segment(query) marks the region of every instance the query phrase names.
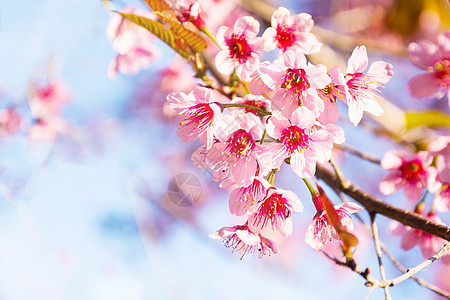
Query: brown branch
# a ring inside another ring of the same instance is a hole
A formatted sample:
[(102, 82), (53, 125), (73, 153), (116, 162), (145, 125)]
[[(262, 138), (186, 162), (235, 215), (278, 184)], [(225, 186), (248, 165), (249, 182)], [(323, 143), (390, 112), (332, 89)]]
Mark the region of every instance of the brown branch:
[(375, 197), (370, 195), (355, 185), (351, 183), (347, 186), (342, 186), (341, 182), (336, 174), (328, 169), (322, 164), (317, 163), (316, 176), (322, 180), (331, 187), (341, 191), (346, 194), (365, 207), (369, 213), (378, 213), (403, 224), (423, 231), (446, 240), (450, 242), (450, 228), (444, 225), (432, 222), (418, 214), (390, 205)]

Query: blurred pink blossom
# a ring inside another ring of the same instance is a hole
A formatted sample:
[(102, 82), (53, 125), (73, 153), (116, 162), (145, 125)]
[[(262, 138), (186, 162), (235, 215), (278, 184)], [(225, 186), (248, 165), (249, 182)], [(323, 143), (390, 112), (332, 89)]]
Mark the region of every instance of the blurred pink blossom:
[(13, 135), (19, 131), (21, 127), (22, 122), (22, 118), (20, 114), (17, 112), (15, 108), (11, 107), (8, 108), (0, 110), (0, 133), (6, 135)]
[(382, 193), (386, 195), (392, 194), (399, 189), (403, 187), (406, 196), (413, 201), (418, 201), (423, 192), (424, 188), (426, 188), (433, 193), (439, 189), (440, 185), (436, 180), (437, 171), (432, 165), (433, 158), (428, 152), (422, 151), (414, 155), (410, 155), (402, 150), (394, 150), (386, 153), (381, 162), (381, 166), (389, 172), (379, 184), (379, 188)]
[(63, 107), (71, 100), (71, 96), (68, 88), (62, 80), (58, 79), (52, 79), (44, 83), (39, 82), (35, 82), (30, 86), (28, 94), (30, 108), (32, 113), (33, 117), (37, 119), (47, 118), (59, 115), (61, 112)]
[(450, 31), (449, 31), (439, 35), (437, 44), (427, 40), (421, 40), (411, 43), (408, 47), (408, 51), (412, 62), (420, 68), (428, 72), (413, 77), (408, 83), (408, 85), (411, 96), (421, 99), (436, 96), (441, 99), (446, 93), (448, 100), (449, 108), (450, 106)]
[[(118, 14), (113, 14), (106, 30), (107, 36), (111, 41), (113, 49), (119, 53), (111, 62), (109, 66), (108, 74), (110, 78), (114, 78), (119, 72), (126, 74), (135, 74), (144, 68), (148, 67), (152, 61), (156, 60), (161, 54), (160, 50), (153, 45), (154, 36), (148, 31), (142, 27), (137, 25)], [(130, 7), (126, 7), (121, 10), (122, 13), (138, 15), (150, 19), (155, 19), (154, 15), (147, 11), (142, 10)]]

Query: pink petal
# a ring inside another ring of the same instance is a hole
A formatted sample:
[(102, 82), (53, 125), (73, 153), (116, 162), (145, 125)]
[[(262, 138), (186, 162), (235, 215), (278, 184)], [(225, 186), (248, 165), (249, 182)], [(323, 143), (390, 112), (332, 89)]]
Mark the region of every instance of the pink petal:
[(390, 195), (392, 194), (399, 189), (399, 187), (402, 181), (401, 172), (397, 171), (391, 171), (391, 172), (387, 174), (385, 178), (379, 183), (379, 189), (382, 194), (386, 195)]
[(419, 40), (419, 41), (409, 44), (408, 51), (411, 61), (415, 64), (421, 69), (426, 70), (428, 66), (433, 66), (438, 59), (438, 54), (437, 54), (439, 50), (438, 46), (431, 42), (427, 40)]
[(268, 122), (266, 128), (267, 134), (272, 137), (276, 139), (278, 139), (281, 137), (283, 130), (291, 126), (291, 125), (288, 119), (281, 116), (277, 117), (271, 117)]
[(367, 51), (365, 46), (363, 45), (364, 46), (359, 46), (354, 49), (348, 61), (347, 71), (346, 73), (350, 74), (361, 73), (367, 68), (368, 62)]
[(402, 164), (405, 159), (406, 161), (407, 154), (402, 150), (391, 150), (393, 151), (389, 151), (386, 153), (381, 161), (381, 166), (385, 169), (398, 169)]
[(293, 125), (295, 125), (303, 129), (306, 129), (311, 127), (315, 122), (315, 117), (311, 112), (311, 111), (304, 107), (298, 107), (292, 114), (291, 118)]
[(250, 245), (256, 245), (260, 243), (260, 239), (259, 236), (252, 232), (248, 230), (238, 230), (237, 229), (236, 234), (245, 244)]
[(386, 84), (391, 78), (394, 74), (392, 70), (394, 68), (391, 64), (380, 61), (379, 61), (372, 63), (367, 73), (368, 74), (376, 74), (376, 77), (377, 83), (382, 84)]
[(279, 8), (275, 10), (271, 18), (271, 25), (276, 28), (278, 25), (282, 25), (287, 23), (287, 21), (290, 16), (290, 12), (287, 8), (281, 7), (279, 7)]
[(413, 229), (409, 229), (404, 235), (402, 239), (401, 246), (401, 248), (405, 250), (409, 250), (415, 246), (419, 240), (418, 233), (417, 235), (417, 230)]
[(234, 32), (237, 33), (243, 33), (248, 36), (255, 36), (259, 33), (260, 23), (256, 19), (250, 16), (244, 16), (242, 17), (241, 17), (235, 22), (234, 27)]
[(235, 233), (236, 233), (236, 227), (223, 227), (217, 231), (209, 234), (209, 237), (216, 239), (226, 238), (227, 237)]
[(232, 59), (230, 58), (228, 50), (222, 50), (217, 53), (215, 60), (216, 66), (219, 71), (220, 72), (224, 74), (232, 74), (234, 70), (234, 63)]
[(409, 91), (412, 97), (421, 99), (424, 98), (429, 98), (435, 95), (439, 90), (441, 86), (442, 82), (432, 73), (425, 73), (416, 76), (411, 79), (408, 83)]

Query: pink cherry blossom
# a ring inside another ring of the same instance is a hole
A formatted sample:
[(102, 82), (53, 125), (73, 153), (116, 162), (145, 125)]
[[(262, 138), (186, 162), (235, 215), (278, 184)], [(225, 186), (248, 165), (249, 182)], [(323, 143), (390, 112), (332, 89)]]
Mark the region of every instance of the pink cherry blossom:
[(11, 107), (8, 108), (0, 110), (0, 134), (5, 135), (13, 135), (20, 130), (20, 129), (22, 122), (22, 118), (15, 108)]
[(198, 0), (173, 0), (171, 4), (172, 9), (174, 10), (178, 18), (182, 22), (186, 22), (191, 21), (197, 28), (201, 29), (206, 27), (205, 23), (200, 15), (200, 4)]
[(393, 75), (393, 67), (391, 64), (381, 61), (374, 62), (370, 67), (366, 74), (362, 73), (368, 67), (368, 60), (366, 46), (360, 46), (355, 48), (351, 56), (348, 61), (346, 74), (341, 74), (338, 66), (333, 67), (329, 72), (334, 82), (338, 83), (340, 87), (342, 96), (341, 100), (345, 102), (348, 106), (348, 113), (350, 121), (356, 126), (361, 120), (364, 111), (368, 112), (376, 116), (380, 116), (384, 111), (377, 101), (376, 89), (381, 86), (387, 83)]
[(51, 118), (43, 119), (37, 119), (31, 126), (28, 132), (28, 137), (31, 143), (40, 142), (52, 142), (56, 140), (58, 136), (62, 135), (66, 135), (70, 134), (70, 128), (68, 124), (62, 119), (56, 116)]
[(440, 212), (445, 212), (450, 211), (450, 182), (445, 182), (442, 187), (437, 193), (434, 200), (436, 210)]
[(450, 51), (450, 32), (446, 32), (438, 36), (438, 43), (435, 44), (427, 40), (420, 40), (409, 45), (408, 48), (409, 55), (413, 63), (427, 72), (413, 77), (408, 83), (408, 85), (411, 96), (421, 99), (426, 98), (430, 98), (436, 95), (439, 98), (446, 94), (447, 96), (450, 108)]
[(216, 142), (212, 146), (208, 151), (206, 145), (203, 145), (196, 150), (192, 155), (191, 158), (195, 167), (206, 170), (211, 169), (213, 177), (213, 181), (219, 181), (225, 179), (229, 172), (229, 168), (228, 161), (223, 159), (223, 152), (226, 146), (224, 143)]
[(273, 187), (268, 190), (264, 199), (258, 203), (258, 208), (254, 213), (250, 215), (248, 221), (250, 228), (256, 232), (264, 232), (264, 236), (268, 232), (275, 232), (280, 233), (284, 238), (292, 234), (292, 221), (291, 214), (294, 212), (299, 212), (303, 211), (303, 206), (296, 194), (290, 191)]
[[(317, 211), (312, 221), (306, 230), (305, 242), (313, 248), (319, 251), (329, 241), (333, 239), (339, 239), (339, 236), (329, 220), (319, 198), (314, 201)], [(351, 220), (350, 214), (355, 213), (363, 209), (355, 203), (341, 203), (334, 206), (335, 210), (344, 229), (350, 232), (353, 231), (353, 224)]]
[[(118, 56), (110, 62), (108, 73), (110, 78), (114, 78), (118, 72), (126, 74), (134, 74), (138, 72), (142, 69), (148, 67), (152, 61), (156, 60), (160, 55), (160, 50), (153, 45), (154, 36), (148, 31), (142, 27), (137, 25), (118, 14), (114, 14), (108, 24), (107, 31), (107, 36), (111, 41), (114, 50), (118, 52)], [(123, 13), (138, 15), (150, 19), (155, 19), (154, 15), (147, 11), (142, 10), (130, 7), (126, 7), (120, 11)]]
[(71, 98), (69, 90), (65, 83), (59, 79), (52, 79), (45, 82), (34, 82), (29, 89), (28, 95), (30, 108), (32, 113), (33, 117), (37, 119), (47, 118), (59, 115), (66, 104), (70, 102)]
[(403, 187), (406, 196), (413, 201), (418, 201), (423, 192), (424, 188), (426, 188), (431, 192), (435, 192), (439, 189), (440, 185), (436, 180), (437, 172), (435, 168), (431, 166), (433, 158), (428, 152), (422, 151), (414, 155), (410, 155), (402, 150), (394, 150), (386, 153), (381, 162), (381, 166), (389, 172), (379, 184), (379, 188), (382, 193), (386, 195), (392, 194), (399, 189)]
[(270, 152), (266, 145), (261, 145), (255, 141), (261, 139), (264, 129), (264, 125), (258, 117), (251, 113), (244, 114), (241, 109), (223, 117), (217, 127), (215, 135), (226, 146), (223, 152), (223, 158), (228, 161), (230, 172), (235, 183), (239, 186), (248, 186), (253, 182), (253, 178), (258, 168), (263, 176), (267, 175), (272, 166), (271, 161)]
[(285, 158), (290, 157), (290, 164), (294, 172), (301, 177), (311, 177), (315, 174), (316, 162), (323, 162), (330, 159), (334, 139), (333, 135), (328, 132), (326, 127), (317, 122), (313, 114), (304, 107), (300, 107), (292, 114), (291, 121), (281, 116), (274, 116), (269, 119), (266, 130), (269, 136), (281, 141), (278, 143), (271, 143), (269, 146), (273, 154), (276, 168), (279, 167)]
[(317, 89), (325, 88), (331, 81), (330, 77), (326, 73), (327, 71), (325, 65), (313, 65), (307, 62), (305, 55), (299, 51), (287, 50), (282, 56), (271, 63), (262, 63), (252, 75), (252, 79), (249, 85), (249, 89), (255, 94), (260, 95), (270, 92), (275, 91), (275, 93), (272, 97), (272, 109), (276, 109), (282, 111), (283, 116), (289, 118), (295, 109), (300, 106), (305, 106), (316, 115), (324, 110), (324, 103), (317, 93)]
[[(424, 258), (429, 258), (435, 254), (445, 245), (446, 241), (443, 239), (422, 231), (399, 223), (395, 223), (391, 228), (391, 233), (395, 235), (402, 235), (401, 248), (405, 250), (409, 250), (418, 245), (420, 249)], [(435, 214), (430, 212), (426, 217), (428, 219), (432, 222), (439, 224), (444, 224), (439, 217)]]
[(217, 40), (222, 50), (218, 52), (215, 58), (216, 65), (219, 71), (224, 74), (231, 74), (235, 71), (239, 78), (245, 81), (250, 81), (250, 74), (251, 74), (260, 61), (261, 53), (264, 48), (264, 40), (260, 37), (256, 37), (259, 31), (260, 25), (258, 21), (252, 17), (248, 16), (245, 16), (238, 19), (234, 25), (233, 30), (223, 25), (218, 29), (217, 36)]
[(254, 212), (257, 208), (257, 204), (263, 200), (270, 185), (264, 178), (255, 175), (253, 182), (248, 186), (238, 187), (233, 190), (230, 195), (229, 202), (229, 208), (231, 213), (236, 215), (241, 216), (245, 214)]
[(450, 135), (444, 135), (436, 138), (429, 144), (428, 149), (433, 155), (436, 155), (436, 165), (438, 172), (438, 176), (441, 181), (446, 182), (450, 182)]
[(227, 247), (231, 247), (243, 256), (247, 253), (253, 253), (257, 250), (261, 256), (268, 254), (277, 253), (278, 251), (275, 243), (269, 239), (251, 231), (247, 223), (243, 225), (238, 225), (231, 227), (224, 227), (213, 233), (209, 235), (211, 238), (218, 239), (224, 239), (225, 245)]
[(181, 92), (175, 92), (171, 93), (167, 96), (167, 100), (171, 108), (175, 110), (181, 115), (185, 117), (180, 123), (177, 134), (184, 142), (189, 142), (198, 137), (202, 143), (206, 143), (207, 149), (211, 148), (213, 142), (214, 124), (221, 115), (220, 107), (215, 103), (222, 98), (219, 96), (215, 96), (214, 92), (210, 89), (198, 87), (187, 95)]
[(272, 27), (267, 28), (263, 35), (266, 43), (265, 46), (267, 51), (275, 49), (277, 47), (283, 51), (283, 52), (289, 49), (298, 49), (305, 54), (310, 54), (319, 52), (322, 45), (314, 35), (310, 31), (314, 24), (311, 15), (304, 13), (299, 13), (301, 14), (291, 16), (289, 10), (283, 7), (280, 7), (273, 13), (271, 23)]

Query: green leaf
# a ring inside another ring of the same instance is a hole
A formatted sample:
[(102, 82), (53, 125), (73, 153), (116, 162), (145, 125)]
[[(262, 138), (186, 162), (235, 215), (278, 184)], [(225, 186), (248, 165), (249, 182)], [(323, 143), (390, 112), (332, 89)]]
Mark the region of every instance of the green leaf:
[(406, 112), (405, 117), (405, 123), (406, 129), (411, 129), (416, 127), (425, 126), (432, 128), (439, 127), (450, 127), (450, 117), (449, 115), (439, 111), (429, 110), (431, 111), (419, 112)]
[(121, 13), (119, 12), (123, 17), (138, 25), (143, 27), (152, 33), (159, 38), (178, 53), (185, 59), (189, 59), (191, 55), (190, 50), (184, 40), (177, 35), (171, 28), (164, 29), (164, 24), (160, 22), (156, 21), (140, 16), (131, 14)]
[(161, 18), (162, 21), (171, 25), (172, 30), (178, 37), (182, 38), (193, 51), (199, 53), (203, 51), (207, 46), (206, 41), (199, 35), (187, 29), (180, 23), (175, 19), (164, 13), (159, 12), (155, 11), (156, 15)]

